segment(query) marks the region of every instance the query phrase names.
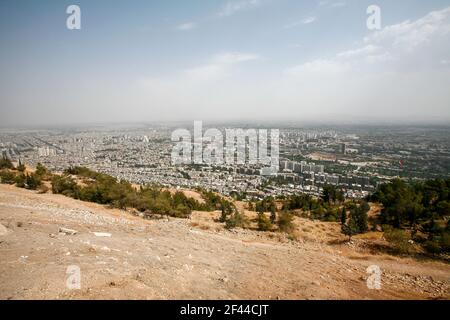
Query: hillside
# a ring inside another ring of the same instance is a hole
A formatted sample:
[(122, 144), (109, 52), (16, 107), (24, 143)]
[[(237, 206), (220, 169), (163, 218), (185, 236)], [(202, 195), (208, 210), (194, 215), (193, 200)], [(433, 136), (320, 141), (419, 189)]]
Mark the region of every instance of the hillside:
[[(293, 242), (278, 234), (264, 233), (238, 229), (228, 231), (212, 219), (220, 212), (194, 212), (191, 219), (145, 220), (122, 211), (53, 194), (42, 194), (10, 186), (0, 185), (0, 222), (3, 227), (0, 237), (0, 299), (237, 299), (448, 299), (450, 266), (441, 262), (397, 258), (360, 252), (355, 245), (338, 244), (334, 245), (321, 241), (320, 233), (332, 231), (310, 221), (311, 236)], [(383, 269), (382, 290), (369, 290), (366, 285), (366, 268), (375, 263)], [(81, 270), (81, 290), (66, 289), (66, 270), (69, 265), (78, 265)], [(79, 231), (74, 235), (59, 233), (59, 228), (67, 228)], [(111, 237), (98, 237), (93, 232), (111, 233)]]

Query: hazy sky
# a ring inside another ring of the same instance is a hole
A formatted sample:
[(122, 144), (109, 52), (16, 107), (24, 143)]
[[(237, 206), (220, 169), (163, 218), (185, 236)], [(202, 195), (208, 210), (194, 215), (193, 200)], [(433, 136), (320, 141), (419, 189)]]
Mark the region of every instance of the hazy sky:
[[(0, 0), (0, 125), (30, 124), (34, 125), (102, 122), (180, 120), (259, 120), (383, 122), (450, 122), (450, 0), (370, 0), (309, 0), (184, 0), (136, 1), (130, 0), (48, 1)], [(66, 7), (75, 3), (81, 7), (81, 30), (68, 30), (66, 26)], [(381, 7), (382, 30), (368, 31), (366, 9), (371, 3)]]

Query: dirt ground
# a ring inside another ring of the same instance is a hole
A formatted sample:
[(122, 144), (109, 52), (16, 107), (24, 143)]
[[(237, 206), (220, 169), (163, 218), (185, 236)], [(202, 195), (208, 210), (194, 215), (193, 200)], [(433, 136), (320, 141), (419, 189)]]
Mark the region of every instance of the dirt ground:
[[(352, 245), (340, 242), (339, 225), (297, 219), (298, 241), (293, 241), (278, 233), (263, 233), (251, 230), (224, 230), (222, 225), (214, 221), (218, 213), (195, 212), (189, 220), (175, 219), (145, 220), (130, 213), (72, 199), (60, 195), (42, 194), (0, 184), (0, 299), (450, 299), (450, 265), (444, 262), (395, 257), (384, 254), (372, 254), (359, 248), (357, 239)], [(371, 264), (381, 267), (381, 290), (369, 289), (366, 281), (369, 276), (366, 270)], [(68, 266), (79, 266), (81, 274), (81, 289), (71, 289), (66, 285), (69, 275)], [(61, 227), (76, 230), (76, 234), (59, 232)]]

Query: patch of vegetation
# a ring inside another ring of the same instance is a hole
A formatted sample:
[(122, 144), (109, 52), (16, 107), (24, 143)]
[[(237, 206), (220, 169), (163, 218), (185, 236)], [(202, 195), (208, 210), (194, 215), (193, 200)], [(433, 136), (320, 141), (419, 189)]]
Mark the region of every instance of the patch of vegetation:
[[(115, 178), (111, 176), (93, 171), (87, 168), (81, 167), (68, 168), (63, 175), (53, 177), (52, 182), (52, 192), (58, 193), (81, 200), (86, 201), (109, 205), (116, 208), (122, 209), (133, 208), (144, 213), (148, 217), (155, 214), (181, 218), (186, 218), (190, 216), (192, 210), (209, 211), (218, 209), (222, 206), (231, 206), (231, 204), (226, 200), (212, 192), (201, 191), (202, 196), (205, 200), (204, 204), (192, 198), (186, 197), (183, 192), (179, 191), (173, 194), (157, 186), (150, 186), (140, 187), (137, 191), (129, 182), (123, 181), (119, 181)], [(86, 178), (83, 186), (79, 185), (72, 177), (74, 175), (78, 177)]]
[(13, 164), (12, 164), (11, 160), (4, 156), (0, 159), (0, 170), (5, 169), (13, 170), (15, 169)]
[(11, 185), (16, 183), (16, 175), (15, 173), (11, 171), (6, 169), (2, 169), (1, 171), (0, 169), (0, 183), (5, 184), (9, 184)]
[(381, 213), (381, 223), (397, 229), (409, 231), (414, 239), (417, 233), (425, 234), (426, 238), (423, 242), (423, 248), (432, 254), (439, 253), (446, 253), (450, 252), (448, 243), (450, 235), (450, 231), (448, 226), (450, 217), (450, 179), (445, 180), (441, 179), (430, 180), (422, 182), (408, 183), (400, 179), (396, 179), (382, 186), (370, 197), (370, 201), (379, 202), (383, 205), (383, 209)]
[(294, 229), (295, 227), (293, 222), (294, 216), (290, 213), (286, 211), (280, 213), (278, 218), (277, 223), (279, 230), (286, 233), (291, 233)]
[(239, 228), (246, 228), (249, 226), (249, 222), (248, 220), (243, 214), (236, 210), (226, 221), (225, 223), (225, 227), (228, 229)]
[(412, 246), (410, 242), (410, 238), (408, 234), (403, 230), (394, 228), (390, 226), (387, 225), (383, 226), (384, 236), (387, 241), (391, 244), (396, 252), (402, 254), (407, 254), (412, 252)]
[(271, 221), (263, 212), (262, 214), (258, 214), (257, 222), (258, 226), (258, 230), (263, 231), (268, 231), (272, 230), (273, 226)]
[(347, 215), (346, 206), (342, 209), (340, 218), (341, 224), (341, 232), (345, 235), (349, 237), (349, 241), (351, 240), (352, 236), (363, 233), (367, 232), (369, 228), (368, 225), (368, 214), (370, 207), (367, 202), (364, 201), (358, 204), (353, 202), (346, 205), (348, 206), (350, 212), (348, 218)]

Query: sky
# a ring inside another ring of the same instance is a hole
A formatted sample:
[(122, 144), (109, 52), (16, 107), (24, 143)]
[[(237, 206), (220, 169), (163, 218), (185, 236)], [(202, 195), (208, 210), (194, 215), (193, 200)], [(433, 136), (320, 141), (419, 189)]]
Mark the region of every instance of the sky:
[[(450, 124), (450, 0), (309, 0), (192, 0), (186, 1), (164, 0), (96, 0), (82, 1), (50, 0), (0, 0), (0, 126), (172, 121), (271, 121), (347, 123), (425, 123)], [(71, 5), (79, 5), (81, 12), (81, 30), (68, 30), (66, 8)], [(369, 30), (367, 7), (376, 4), (381, 10), (381, 30)]]

